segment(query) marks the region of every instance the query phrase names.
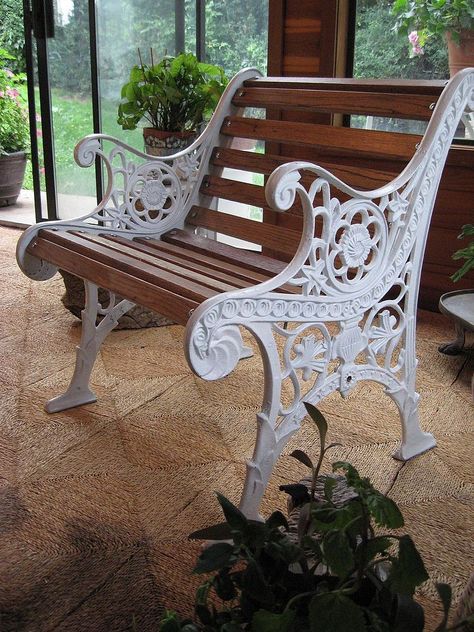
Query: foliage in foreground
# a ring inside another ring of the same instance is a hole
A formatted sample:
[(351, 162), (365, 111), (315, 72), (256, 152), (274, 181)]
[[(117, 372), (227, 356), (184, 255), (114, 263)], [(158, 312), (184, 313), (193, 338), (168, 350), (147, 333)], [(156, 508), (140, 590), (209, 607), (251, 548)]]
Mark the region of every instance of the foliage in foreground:
[[(454, 273), (451, 278), (455, 282), (459, 280), (472, 269), (474, 269), (474, 238), (472, 238), (465, 248), (457, 250), (451, 257), (455, 260), (459, 260), (463, 259), (465, 260), (461, 268)], [(473, 224), (467, 224), (462, 226), (462, 230), (457, 239), (464, 239), (470, 236), (470, 237), (474, 237), (474, 226)]]
[[(424, 611), (414, 599), (415, 589), (429, 578), (423, 562), (410, 536), (394, 534), (393, 530), (403, 526), (403, 518), (396, 504), (380, 492), (348, 462), (333, 463), (333, 471), (342, 472), (342, 477), (328, 476), (325, 480), (323, 498), (317, 498), (314, 492), (324, 453), (333, 446), (325, 447), (327, 424), (320, 412), (309, 404), (305, 406), (318, 427), (322, 449), (316, 466), (303, 451), (296, 450), (292, 455), (312, 469), (311, 487), (303, 486), (297, 533), (289, 537), (289, 526), (284, 515), (276, 510), (265, 522), (250, 521), (225, 496), (217, 495), (227, 522), (191, 535), (218, 541), (201, 552), (194, 573), (212, 574), (199, 588), (196, 594), (195, 611), (197, 621), (182, 620), (173, 612), (167, 612), (159, 628), (161, 632), (304, 632), (420, 632), (424, 629)], [(451, 588), (439, 583), (438, 590), (445, 614), (436, 632), (445, 632), (451, 599)], [(336, 503), (334, 491), (342, 478), (353, 492), (346, 501)], [(382, 534), (383, 527), (391, 531)]]

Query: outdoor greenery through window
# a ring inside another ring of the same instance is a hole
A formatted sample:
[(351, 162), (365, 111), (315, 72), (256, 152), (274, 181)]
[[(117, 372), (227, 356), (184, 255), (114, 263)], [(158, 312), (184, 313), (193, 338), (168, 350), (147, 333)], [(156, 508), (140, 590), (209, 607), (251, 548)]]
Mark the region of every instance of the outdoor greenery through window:
[[(357, 0), (357, 7), (353, 77), (361, 78), (427, 79), (445, 80), (449, 78), (447, 46), (443, 36), (438, 34), (430, 38), (423, 47), (422, 52), (418, 51), (414, 53), (408, 37), (397, 32), (395, 28), (396, 20), (392, 10), (394, 0)], [(351, 116), (352, 127), (369, 127), (382, 130), (418, 133), (423, 133), (426, 126), (424, 122), (378, 117)]]
[[(55, 148), (57, 186), (59, 195), (90, 196), (95, 198), (95, 181), (93, 170), (79, 169), (73, 159), (74, 146), (79, 139), (93, 131), (92, 121), (89, 4), (88, 0), (54, 0), (55, 37), (48, 40), (48, 55)], [(167, 54), (177, 54), (175, 34), (175, 0), (95, 0), (96, 9), (100, 106), (103, 132), (122, 139), (128, 144), (143, 150), (143, 137), (139, 130), (123, 130), (117, 122), (117, 111), (121, 87), (127, 80), (132, 66), (138, 63), (138, 47), (148, 59), (151, 47), (156, 61)], [(253, 66), (266, 73), (268, 28), (268, 0), (241, 0), (237, 3), (230, 3), (223, 0), (207, 0), (205, 4), (205, 60), (223, 67), (229, 78), (243, 67)], [(14, 70), (24, 72), (23, 0), (3, 0), (0, 5), (0, 45), (18, 58)], [(196, 0), (184, 0), (184, 52), (196, 53)], [(41, 119), (37, 115), (38, 139), (41, 145)], [(31, 174), (24, 182), (27, 187), (32, 188)], [(37, 88), (37, 112), (40, 112)], [(40, 163), (40, 172), (44, 173), (44, 165)]]

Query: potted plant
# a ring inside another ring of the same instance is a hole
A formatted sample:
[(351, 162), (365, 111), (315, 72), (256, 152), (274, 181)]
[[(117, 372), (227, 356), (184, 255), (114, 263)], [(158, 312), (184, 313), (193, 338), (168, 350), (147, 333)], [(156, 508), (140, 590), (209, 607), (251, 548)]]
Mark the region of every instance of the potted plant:
[(444, 35), (447, 40), (450, 72), (451, 76), (464, 67), (474, 66), (474, 5), (472, 0), (395, 0), (392, 11), (397, 18), (395, 29), (408, 36), (412, 49), (412, 54), (422, 54), (424, 45), (428, 38), (434, 35)]
[[(424, 612), (413, 596), (416, 588), (429, 578), (412, 538), (393, 530), (403, 526), (403, 517), (395, 503), (379, 491), (350, 464), (345, 462), (334, 463), (333, 468), (343, 475), (320, 477), (319, 472), (324, 455), (332, 446), (325, 447), (327, 424), (319, 410), (307, 404), (307, 411), (318, 427), (321, 444), (320, 457), (315, 465), (303, 451), (296, 450), (291, 455), (312, 469), (308, 484), (290, 486), (300, 508), (294, 538), (287, 520), (281, 512), (275, 512), (264, 522), (249, 521), (225, 496), (217, 495), (227, 522), (194, 533), (190, 536), (220, 540), (203, 549), (193, 572), (208, 575), (196, 594), (195, 607), (196, 621), (182, 620), (173, 612), (167, 611), (159, 627), (160, 632), (237, 632), (242, 629), (251, 632), (421, 632), (424, 628)], [(460, 629), (460, 622), (452, 628), (447, 627), (451, 598), (451, 588), (439, 583), (437, 587), (445, 613), (435, 632)], [(341, 482), (350, 493), (338, 494)], [(382, 533), (381, 528), (389, 528), (389, 533)], [(467, 614), (465, 622), (474, 619)]]
[(195, 136), (204, 122), (210, 118), (228, 81), (222, 68), (210, 64), (199, 62), (193, 54), (183, 53), (175, 57), (165, 56), (159, 63), (154, 63), (152, 50), (150, 54), (150, 64), (144, 63), (139, 50), (140, 64), (132, 68), (129, 80), (122, 88), (117, 120), (123, 129), (135, 130), (140, 122), (145, 121), (146, 125), (143, 130), (146, 151), (153, 155), (166, 155), (184, 148)]
[(8, 62), (15, 59), (6, 51), (0, 48), (0, 207), (14, 204), (20, 192), (24, 176), (27, 158), (26, 153), (29, 143), (29, 129), (26, 110), (22, 102), (17, 86), (25, 80), (25, 76), (21, 74), (14, 74), (7, 66)]

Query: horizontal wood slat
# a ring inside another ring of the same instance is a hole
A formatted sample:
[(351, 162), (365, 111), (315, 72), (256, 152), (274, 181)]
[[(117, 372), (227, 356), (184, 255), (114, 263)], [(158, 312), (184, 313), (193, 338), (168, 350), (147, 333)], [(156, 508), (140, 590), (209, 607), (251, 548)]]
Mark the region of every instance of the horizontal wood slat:
[(261, 88), (295, 88), (299, 90), (325, 90), (330, 89), (344, 91), (360, 91), (379, 92), (389, 94), (427, 94), (437, 98), (441, 93), (447, 82), (443, 80), (393, 79), (365, 79), (310, 77), (261, 77), (248, 80), (244, 83), (244, 87)]
[(387, 94), (359, 91), (341, 91), (328, 89), (322, 90), (291, 88), (285, 87), (279, 88), (247, 88), (239, 89), (233, 99), (233, 104), (238, 107), (283, 108), (291, 110), (306, 110), (314, 112), (325, 112), (347, 114), (359, 114), (419, 120), (429, 120), (435, 100), (431, 94), (392, 94), (387, 99)]
[(201, 193), (208, 196), (217, 196), (217, 197), (262, 208), (267, 206), (265, 195), (264, 187), (262, 186), (216, 176), (206, 176), (203, 180), (201, 187)]
[(294, 254), (301, 239), (301, 233), (264, 222), (260, 222), (203, 207), (196, 207), (192, 208), (187, 220), (192, 226), (201, 227), (241, 239), (283, 252), (290, 255)]
[(220, 133), (229, 136), (246, 138), (312, 147), (329, 154), (337, 154), (342, 152), (347, 155), (351, 154), (356, 156), (367, 154), (376, 157), (392, 157), (408, 160), (412, 157), (416, 150), (416, 145), (421, 140), (421, 136), (413, 134), (403, 134), (370, 130), (364, 130), (290, 121), (256, 119), (240, 117), (226, 117)]
[(126, 273), (122, 270), (117, 269), (115, 265), (98, 264), (95, 260), (83, 254), (76, 252), (42, 237), (37, 237), (27, 249), (33, 255), (48, 261), (74, 275), (86, 279), (99, 286), (119, 294), (138, 304), (158, 312), (181, 324), (186, 324), (191, 312), (198, 306), (198, 302), (182, 296)]
[(209, 275), (205, 267), (197, 265), (191, 267), (183, 265), (178, 257), (172, 257), (162, 254), (158, 255), (157, 251), (152, 249), (147, 250), (146, 246), (141, 246), (133, 242), (133, 240), (119, 239), (115, 239), (109, 236), (94, 235), (86, 233), (81, 236), (92, 243), (101, 244), (119, 255), (125, 255), (144, 263), (152, 265), (158, 269), (170, 272), (183, 278), (203, 285), (219, 292), (231, 291), (237, 287), (245, 287), (249, 284), (241, 284), (241, 282), (229, 276), (224, 279)]
[(243, 265), (246, 268), (253, 271), (267, 274), (273, 276), (282, 271), (286, 265), (285, 263), (255, 252), (241, 249), (220, 243), (214, 240), (198, 236), (186, 230), (174, 230), (163, 235), (162, 239), (168, 243), (175, 244), (205, 255), (212, 253), (212, 256), (226, 262)]
[(96, 242), (92, 242), (80, 235), (43, 229), (39, 233), (45, 240), (62, 246), (72, 251), (86, 256), (95, 261), (97, 265), (103, 264), (115, 266), (119, 270), (143, 280), (195, 301), (200, 302), (219, 293), (202, 284), (168, 271), (160, 269), (143, 261), (139, 261), (134, 257), (128, 256), (121, 252), (115, 252), (109, 247)]

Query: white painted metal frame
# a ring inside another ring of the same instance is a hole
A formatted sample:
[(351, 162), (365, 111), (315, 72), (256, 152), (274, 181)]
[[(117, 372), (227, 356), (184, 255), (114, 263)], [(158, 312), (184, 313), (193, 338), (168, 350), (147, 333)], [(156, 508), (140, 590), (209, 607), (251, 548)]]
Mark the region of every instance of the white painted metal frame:
[[(267, 203), (281, 213), (291, 208), (297, 195), (302, 203), (304, 222), (301, 241), (293, 260), (275, 278), (252, 287), (223, 293), (204, 302), (193, 313), (186, 327), (185, 352), (193, 372), (207, 380), (216, 380), (230, 373), (245, 354), (239, 327), (244, 327), (254, 335), (262, 354), (265, 382), (262, 410), (257, 416), (257, 438), (253, 456), (249, 462), (240, 508), (249, 516), (257, 519), (259, 505), (274, 465), (290, 437), (297, 431), (305, 412), (303, 401), (316, 403), (336, 389), (345, 397), (360, 380), (373, 380), (382, 384), (399, 409), (402, 428), (401, 444), (394, 456), (404, 461), (435, 446), (434, 436), (421, 430), (418, 417), (418, 395), (415, 390), (416, 360), (415, 347), (416, 309), (422, 261), (430, 219), (445, 160), (461, 116), (474, 110), (474, 69), (468, 69), (456, 74), (440, 97), (424, 137), (411, 162), (391, 183), (372, 191), (358, 191), (313, 163), (293, 161), (274, 170), (266, 186)], [(258, 74), (252, 70), (242, 72), (233, 79), (206, 131), (189, 149), (167, 158), (153, 159), (106, 136), (94, 135), (86, 138), (76, 147), (76, 160), (83, 166), (92, 165), (97, 154), (103, 158), (110, 179), (104, 200), (93, 213), (75, 221), (56, 222), (48, 227), (115, 233), (132, 239), (138, 235), (157, 237), (173, 228), (182, 228), (190, 206), (199, 202), (198, 191), (225, 116), (235, 113), (230, 99), (241, 82)], [(47, 409), (51, 412), (95, 399), (88, 386), (89, 376), (100, 344), (120, 316), (134, 305), (129, 301), (112, 302), (105, 320), (96, 327), (97, 289), (87, 282), (87, 304), (83, 317), (84, 327), (73, 380), (66, 394), (48, 403)], [(18, 244), (18, 264), (33, 279), (51, 278), (56, 268), (26, 253), (26, 246), (42, 226), (30, 227)], [(277, 291), (286, 282), (300, 289), (300, 293), (291, 296)], [(300, 183), (302, 171), (315, 175), (309, 190)], [(292, 401), (282, 401), (282, 384), (291, 384)], [(128, 151), (147, 161), (139, 165), (125, 159)], [(102, 151), (104, 140), (115, 144), (108, 156)], [(341, 203), (333, 193), (338, 190), (351, 198)], [(134, 203), (139, 199), (143, 202), (139, 211)], [(316, 221), (323, 229), (315, 231)]]

